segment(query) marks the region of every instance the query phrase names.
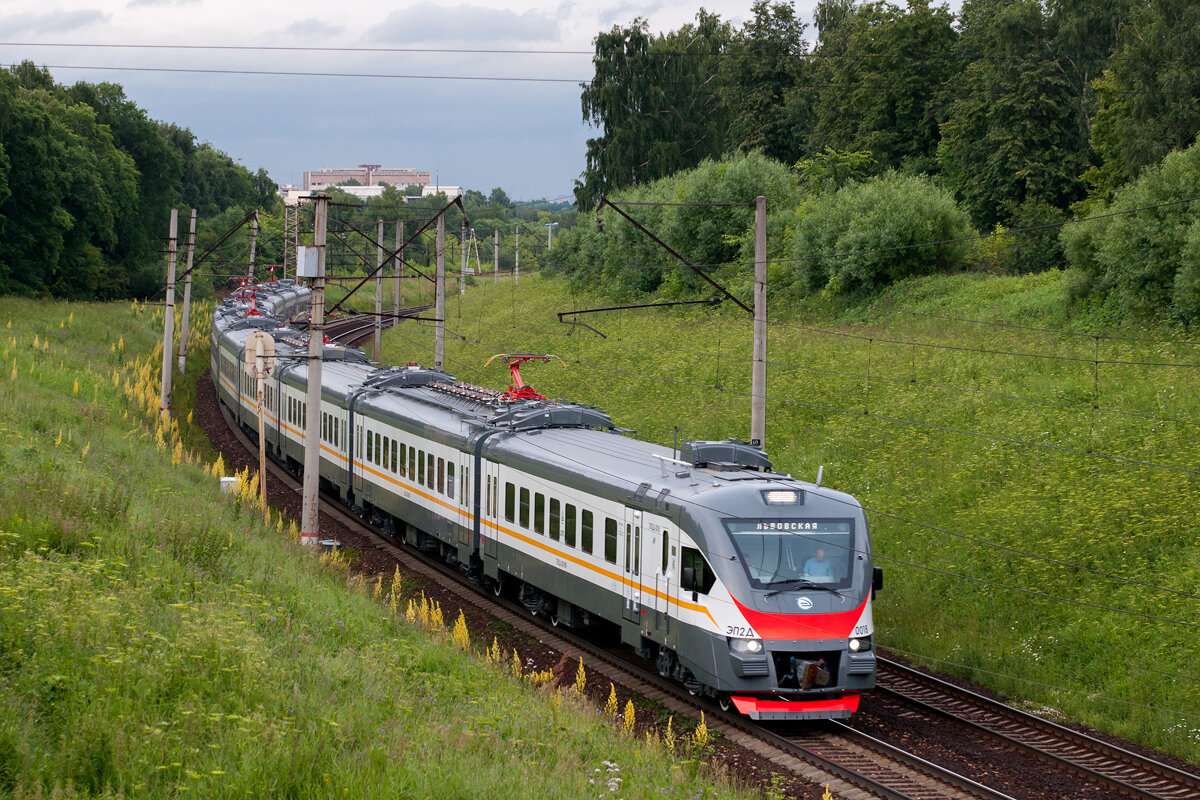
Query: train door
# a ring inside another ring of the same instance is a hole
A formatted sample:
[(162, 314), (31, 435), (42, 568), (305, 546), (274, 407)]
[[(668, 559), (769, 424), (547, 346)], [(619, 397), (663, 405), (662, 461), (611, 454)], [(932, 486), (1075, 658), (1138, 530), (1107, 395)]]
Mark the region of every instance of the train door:
[(649, 565), (653, 563), (654, 591), (649, 603), (653, 608), (653, 628), (663, 635), (669, 627), (669, 607), (668, 600), (671, 590), (671, 570), (670, 551), (673, 544), (671, 533), (667, 525), (647, 521), (645, 551), (647, 572), (650, 572)]
[(500, 499), (498, 466), (494, 463), (484, 459), (480, 462), (482, 475), (478, 478), (483, 481), (480, 512), (482, 517), (480, 527), (484, 556), (494, 558), (498, 558), (498, 543), (499, 505)]
[(454, 519), (459, 531), (458, 540), (461, 545), (471, 545), (472, 529), (472, 519), (469, 508), (470, 486), (469, 454), (453, 449), (453, 461), (448, 463), (448, 468), (454, 470), (447, 477), (447, 492), (455, 508)]
[(623, 542), (623, 552), (621, 556), (623, 565), (625, 601), (623, 605), (623, 612), (626, 619), (642, 625), (641, 557), (642, 553), (642, 516), (640, 511), (625, 508), (623, 534), (617, 538)]
[(364, 451), (364, 430), (362, 422), (362, 416), (354, 419), (354, 436), (352, 452), (351, 469), (353, 488), (356, 493), (361, 493), (363, 489), (364, 472), (362, 467)]

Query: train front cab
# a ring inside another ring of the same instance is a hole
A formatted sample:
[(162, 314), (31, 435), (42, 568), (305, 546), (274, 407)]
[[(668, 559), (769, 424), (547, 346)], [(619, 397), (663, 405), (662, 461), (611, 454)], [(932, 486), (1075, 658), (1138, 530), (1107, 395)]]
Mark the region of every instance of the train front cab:
[[(872, 595), (882, 584), (882, 573), (873, 567), (865, 519), (858, 504), (846, 494), (760, 486), (736, 490), (743, 496), (735, 506), (745, 515), (733, 518), (702, 515), (692, 522), (703, 527), (703, 551), (710, 557), (681, 567), (680, 583), (686, 598), (706, 603), (719, 631), (698, 626), (685, 629), (680, 655), (712, 652), (711, 661), (688, 664), (698, 681), (743, 713), (758, 720), (846, 719), (857, 710), (861, 691), (874, 687), (876, 666), (873, 645)], [(781, 505), (768, 505), (768, 496)]]

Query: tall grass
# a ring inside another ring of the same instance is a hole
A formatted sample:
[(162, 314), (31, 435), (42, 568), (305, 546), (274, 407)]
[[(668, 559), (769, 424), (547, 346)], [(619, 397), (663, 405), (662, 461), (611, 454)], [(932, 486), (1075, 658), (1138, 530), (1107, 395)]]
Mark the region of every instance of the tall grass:
[[(822, 298), (792, 308), (773, 308), (769, 342), (767, 448), (778, 470), (812, 480), (823, 464), (826, 484), (853, 493), (868, 509), (875, 547), (888, 578), (876, 612), (880, 643), (939, 669), (967, 677), (1058, 716), (1098, 727), (1200, 762), (1200, 598), (1200, 530), (1195, 515), (1200, 474), (1200, 349), (1197, 345), (1099, 338), (1109, 334), (1179, 341), (1186, 333), (1150, 323), (1135, 330), (1110, 330), (1102, 306), (1071, 315), (1064, 309), (1061, 274), (1020, 277), (944, 276), (901, 283), (868, 307)], [(447, 337), (447, 368), (460, 379), (501, 387), (509, 381), (502, 363), (483, 369), (485, 359), (498, 352), (550, 352), (570, 361), (570, 368), (528, 365), (524, 379), (545, 394), (599, 405), (641, 438), (668, 444), (678, 438), (749, 437), (750, 319), (735, 308), (606, 312), (577, 317), (606, 335), (558, 324), (556, 312), (612, 305), (610, 300), (573, 292), (564, 282), (531, 276), (496, 286), (486, 281), (447, 304), (447, 326), (468, 340)], [(432, 326), (406, 323), (386, 340), (385, 362), (432, 361)], [(1086, 336), (1034, 330), (1070, 328)]]
[(693, 761), (674, 760), (658, 739), (638, 747), (582, 701), (506, 665), (492, 666), (464, 628), (408, 622), (391, 581), (386, 592), (374, 590), (338, 558), (318, 558), (297, 546), (294, 526), (275, 513), (265, 526), (252, 492), (221, 497), (207, 456), (193, 448), (185, 395), (206, 361), (206, 324), (197, 325), (189, 368), (167, 422), (157, 418), (160, 311), (142, 306), (69, 305), (0, 298), (0, 468), (0, 735), (0, 794), (18, 797), (389, 797), (598, 796), (597, 778), (618, 764), (622, 797), (688, 797), (731, 789)]

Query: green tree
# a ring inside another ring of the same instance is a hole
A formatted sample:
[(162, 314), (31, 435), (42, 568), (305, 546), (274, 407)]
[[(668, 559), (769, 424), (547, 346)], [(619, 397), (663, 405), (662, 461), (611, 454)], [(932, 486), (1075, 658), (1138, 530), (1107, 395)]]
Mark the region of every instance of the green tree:
[(914, 172), (933, 171), (945, 98), (944, 87), (956, 70), (954, 18), (945, 7), (930, 8), (928, 0), (909, 0), (907, 10), (880, 1), (854, 9), (839, 9), (836, 34), (828, 36), (818, 52), (818, 58), (821, 88), (811, 140), (813, 149), (869, 150), (881, 168), (905, 167)]
[(623, 187), (636, 186), (690, 166), (722, 151), (724, 125), (720, 91), (713, 77), (719, 68), (719, 56), (726, 48), (731, 34), (728, 24), (702, 10), (695, 22), (667, 35), (650, 36), (646, 20), (636, 19), (627, 27), (616, 26), (609, 32), (596, 36), (593, 78), (583, 89), (581, 100), (584, 120), (601, 131), (599, 136), (588, 140), (585, 171), (575, 186), (576, 201), (582, 209), (592, 208), (601, 196)]
[(808, 73), (804, 57), (807, 47), (804, 37), (806, 25), (797, 17), (792, 3), (757, 0), (752, 7), (752, 16), (734, 36), (729, 46), (729, 56), (721, 62), (720, 74), (728, 120), (728, 138), (731, 146), (747, 151), (758, 149), (771, 158), (790, 164), (802, 156), (809, 115), (806, 95), (796, 90)]
[(1107, 216), (1082, 224), (1063, 227), (1060, 237), (1072, 269), (1070, 291), (1073, 298), (1095, 295), (1112, 297), (1117, 307), (1129, 315), (1153, 315), (1166, 308), (1177, 318), (1190, 321), (1200, 318), (1200, 254), (1198, 248), (1197, 201), (1137, 210), (1200, 195), (1200, 142), (1185, 150), (1168, 154), (1159, 164), (1147, 167), (1137, 179), (1115, 191), (1112, 205), (1093, 208), (1093, 213), (1118, 212), (1116, 216)]
[(1049, 33), (1041, 5), (1035, 0), (968, 0), (962, 11), (963, 30), (957, 47), (966, 66), (950, 84), (955, 97), (948, 109), (948, 118), (942, 125), (937, 158), (948, 183), (969, 208), (976, 223), (985, 229), (1007, 219), (1024, 201), (1035, 197), (1061, 209), (1080, 197), (1079, 176), (1087, 165), (1087, 144), (1069, 79), (1048, 54)]
[(1145, 167), (1159, 162), (1169, 152), (1191, 146), (1200, 130), (1200, 62), (1195, 47), (1200, 38), (1200, 6), (1188, 0), (1149, 0), (1134, 7), (1127, 24), (1121, 28), (1118, 47), (1102, 77), (1095, 83), (1100, 105), (1093, 122), (1092, 141), (1101, 163), (1087, 175), (1087, 180), (1098, 197), (1108, 198), (1117, 187), (1140, 174)]
[[(956, 240), (973, 234), (968, 215), (957, 206), (952, 196), (928, 178), (890, 171), (880, 177), (849, 185), (833, 193), (820, 196), (793, 210), (794, 223), (787, 281), (789, 291), (800, 296), (823, 290), (838, 294), (869, 294), (896, 280), (950, 270), (962, 264), (968, 251), (968, 244)], [(923, 246), (939, 240), (945, 243), (932, 246)]]

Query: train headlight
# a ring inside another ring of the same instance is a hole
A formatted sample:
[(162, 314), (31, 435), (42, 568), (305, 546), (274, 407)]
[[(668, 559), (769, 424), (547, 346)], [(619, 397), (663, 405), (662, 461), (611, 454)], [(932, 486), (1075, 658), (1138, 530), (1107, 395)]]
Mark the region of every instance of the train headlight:
[(853, 652), (862, 652), (869, 651), (872, 647), (872, 642), (870, 637), (864, 637), (860, 638), (851, 638), (848, 643), (849, 649)]
[(757, 654), (763, 652), (763, 644), (761, 639), (742, 639), (730, 638), (729, 645), (731, 651), (736, 653), (753, 654)]

